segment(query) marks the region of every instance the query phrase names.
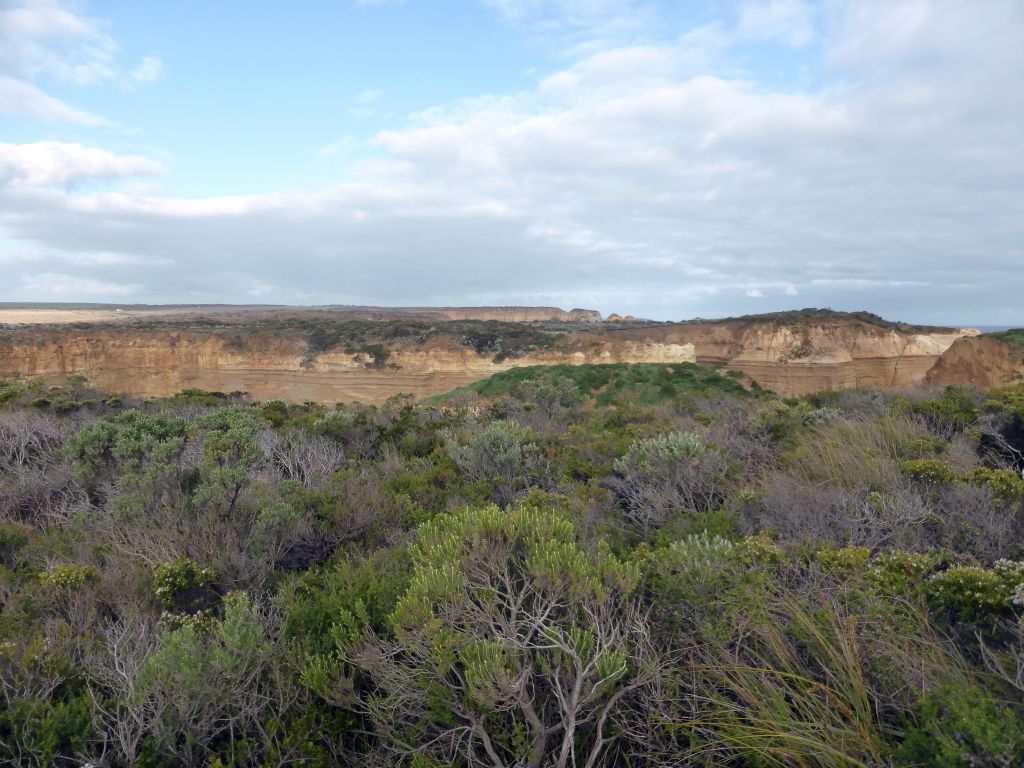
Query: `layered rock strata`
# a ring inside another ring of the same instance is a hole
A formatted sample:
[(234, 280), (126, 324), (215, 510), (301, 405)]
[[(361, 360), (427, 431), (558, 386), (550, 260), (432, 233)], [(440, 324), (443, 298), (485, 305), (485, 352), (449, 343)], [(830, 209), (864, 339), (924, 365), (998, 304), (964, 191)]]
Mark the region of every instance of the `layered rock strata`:
[[(966, 350), (977, 331), (905, 326), (867, 322), (850, 315), (817, 312), (682, 323), (618, 323), (592, 326), (590, 317), (574, 316), (575, 322), (565, 325), (552, 347), (504, 360), (475, 352), (454, 334), (438, 333), (427, 340), (387, 343), (387, 359), (376, 361), (366, 353), (333, 349), (315, 354), (298, 328), (284, 327), (248, 332), (240, 344), (237, 325), (203, 331), (171, 323), (135, 327), (102, 323), (89, 326), (38, 326), (9, 330), (0, 337), (0, 376), (8, 378), (44, 378), (56, 383), (81, 374), (102, 389), (140, 396), (167, 396), (188, 387), (229, 392), (244, 391), (259, 400), (378, 403), (398, 393), (426, 396), (442, 393), (515, 366), (596, 363), (663, 363), (690, 362), (743, 372), (764, 387), (786, 395), (855, 387), (896, 387), (920, 382), (957, 340)], [(506, 319), (512, 316), (507, 308), (495, 308)]]

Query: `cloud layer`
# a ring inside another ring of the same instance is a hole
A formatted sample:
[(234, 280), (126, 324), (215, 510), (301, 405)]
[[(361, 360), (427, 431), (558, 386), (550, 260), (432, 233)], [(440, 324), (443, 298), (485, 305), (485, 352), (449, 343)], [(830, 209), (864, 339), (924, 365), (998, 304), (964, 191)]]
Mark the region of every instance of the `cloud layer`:
[[(145, 301), (249, 301), (331, 303), (555, 303), (666, 318), (724, 314), (813, 305), (873, 309), (893, 316), (930, 321), (1019, 322), (1024, 260), (1024, 89), (1024, 6), (1016, 1), (893, 0), (815, 6), (794, 0), (742, 4), (732, 19), (685, 30), (667, 40), (614, 32), (641, 7), (610, 1), (546, 3), (494, 0), (507, 23), (527, 25), (541, 12), (554, 13), (572, 33), (565, 65), (525, 93), (485, 95), (426, 111), (373, 138), (363, 160), (327, 189), (196, 199), (164, 196), (138, 181), (165, 172), (158, 161), (71, 143), (0, 144), (0, 234), (0, 259), (5, 273), (0, 300), (112, 298)], [(741, 64), (746, 45), (820, 50), (809, 85), (772, 88)], [(27, 49), (19, 71), (51, 66), (73, 79), (77, 65), (48, 62)], [(60, 104), (51, 106), (51, 119), (91, 119)], [(101, 45), (81, 77), (103, 76)], [(159, 62), (135, 70), (139, 81), (159, 75)]]

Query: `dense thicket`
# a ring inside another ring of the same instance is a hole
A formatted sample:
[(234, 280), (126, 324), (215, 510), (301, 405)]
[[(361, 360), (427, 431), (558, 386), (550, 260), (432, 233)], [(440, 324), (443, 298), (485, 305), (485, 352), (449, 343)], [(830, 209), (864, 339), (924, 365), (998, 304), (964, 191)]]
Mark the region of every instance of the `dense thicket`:
[(254, 404), (240, 396), (188, 391), (163, 401), (131, 402), (87, 387), (0, 384), (0, 761), (11, 765), (208, 766), (278, 765), (543, 766), (1011, 766), (1024, 764), (1024, 385), (983, 393), (968, 390), (826, 393), (793, 401), (739, 389), (733, 379), (691, 367), (661, 371), (617, 369), (513, 376), (435, 406), (398, 398), (381, 407)]

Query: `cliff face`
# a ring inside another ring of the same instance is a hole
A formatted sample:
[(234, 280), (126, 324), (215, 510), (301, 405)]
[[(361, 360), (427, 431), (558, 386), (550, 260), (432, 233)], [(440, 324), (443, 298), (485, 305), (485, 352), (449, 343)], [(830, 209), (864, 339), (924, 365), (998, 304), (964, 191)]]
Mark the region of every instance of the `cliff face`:
[(327, 403), (358, 401), (378, 404), (394, 394), (411, 393), (417, 396), (440, 394), (517, 365), (536, 365), (631, 362), (667, 363), (696, 361), (692, 345), (627, 340), (622, 343), (584, 347), (575, 343), (557, 351), (546, 351), (499, 363), (444, 338), (421, 346), (394, 348), (384, 366), (377, 367), (366, 354), (331, 351), (310, 359), (304, 342), (268, 336), (240, 351), (226, 338), (196, 333), (168, 333), (108, 331), (47, 337), (36, 334), (36, 341), (0, 341), (0, 378), (44, 378), (57, 384), (76, 374), (86, 376), (91, 383), (105, 390), (146, 397), (167, 396), (189, 387), (220, 391), (245, 391), (258, 400), (313, 401)]
[(926, 381), (938, 385), (971, 384), (984, 388), (998, 387), (1024, 380), (1024, 353), (1019, 349), (992, 337), (959, 338), (940, 356), (936, 363), (926, 374)]
[(957, 339), (978, 333), (968, 329), (909, 330), (883, 327), (858, 321), (828, 320), (817, 322), (791, 322), (753, 318), (730, 320), (642, 326), (601, 334), (605, 338), (655, 338), (664, 343), (692, 344), (699, 364), (742, 371), (764, 387), (785, 395), (798, 395), (822, 390), (861, 387), (896, 387), (920, 382), (945, 350)]
[(260, 400), (378, 403), (399, 392), (425, 396), (446, 392), (517, 365), (692, 362), (742, 371), (764, 387), (789, 395), (861, 386), (888, 387), (921, 382), (946, 350), (969, 331), (890, 328), (844, 319), (807, 322), (743, 318), (729, 321), (568, 327), (551, 347), (497, 362), (493, 353), (479, 354), (456, 335), (437, 334), (424, 341), (408, 340), (386, 343), (387, 359), (373, 361), (372, 351), (346, 352), (339, 347), (314, 355), (301, 332), (287, 327), (250, 333), (242, 343), (233, 329), (202, 331), (169, 325), (165, 328), (98, 325), (88, 328), (35, 326), (0, 335), (0, 378), (44, 378), (58, 384), (70, 375), (83, 375), (101, 389), (141, 396), (167, 396), (188, 387), (229, 392), (241, 390)]
[(881, 328), (866, 324), (827, 324), (796, 326), (772, 323), (734, 322), (686, 325), (679, 338), (694, 344), (698, 362), (707, 365), (732, 368), (744, 372), (764, 387), (789, 395), (803, 394), (824, 389), (841, 389), (859, 387), (896, 387), (920, 382), (942, 353), (956, 340), (975, 331), (960, 330), (920, 333)]

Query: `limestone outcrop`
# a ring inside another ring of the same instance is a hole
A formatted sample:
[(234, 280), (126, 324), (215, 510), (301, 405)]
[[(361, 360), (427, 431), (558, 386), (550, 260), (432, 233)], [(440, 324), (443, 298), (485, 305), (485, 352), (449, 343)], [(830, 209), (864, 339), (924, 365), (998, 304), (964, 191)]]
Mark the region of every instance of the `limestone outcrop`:
[[(631, 322), (597, 323), (601, 315), (580, 309), (564, 314), (572, 318), (544, 325), (542, 308), (494, 308), (495, 318), (474, 308), (472, 318), (526, 324), (523, 328), (547, 340), (542, 344), (525, 344), (513, 354), (495, 354), (467, 339), (459, 309), (430, 310), (452, 314), (423, 325), (431, 334), (395, 336), (380, 332), (380, 343), (354, 346), (330, 340), (315, 345), (301, 314), (258, 325), (245, 321), (152, 320), (112, 323), (23, 326), (0, 332), (0, 378), (44, 378), (56, 383), (78, 374), (104, 389), (139, 396), (166, 396), (188, 387), (229, 392), (244, 391), (259, 400), (378, 403), (399, 392), (425, 396), (443, 393), (514, 366), (547, 364), (692, 362), (743, 372), (764, 387), (786, 395), (855, 387), (895, 387), (920, 382), (954, 343), (967, 344), (976, 330), (914, 327), (858, 316), (816, 310), (723, 320), (674, 323)], [(493, 332), (515, 335), (516, 326), (504, 324)], [(377, 326), (364, 315), (359, 321)]]
[(1024, 381), (1024, 350), (988, 336), (958, 338), (939, 358), (925, 376), (927, 382), (938, 385), (972, 385), (984, 388), (991, 388)]
[(398, 393), (428, 396), (445, 392), (518, 365), (537, 365), (633, 362), (662, 363), (696, 362), (692, 344), (629, 340), (614, 344), (576, 344), (498, 362), (444, 337), (421, 346), (397, 346), (390, 350), (386, 365), (378, 365), (368, 354), (332, 350), (311, 357), (305, 342), (284, 336), (264, 336), (240, 350), (229, 335), (188, 332), (166, 333), (117, 329), (60, 334), (35, 333), (34, 338), (0, 339), (0, 378), (42, 378), (57, 384), (79, 374), (101, 389), (144, 397), (166, 396), (190, 387), (226, 392), (245, 391), (258, 400), (313, 401), (327, 403), (356, 401), (378, 403)]

